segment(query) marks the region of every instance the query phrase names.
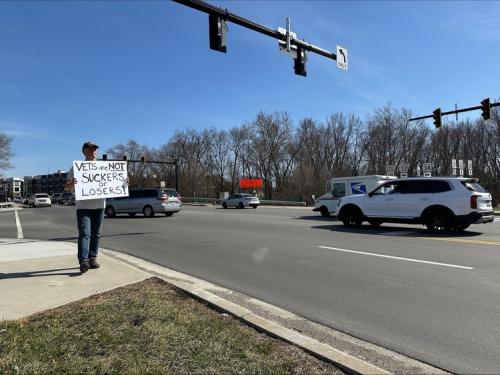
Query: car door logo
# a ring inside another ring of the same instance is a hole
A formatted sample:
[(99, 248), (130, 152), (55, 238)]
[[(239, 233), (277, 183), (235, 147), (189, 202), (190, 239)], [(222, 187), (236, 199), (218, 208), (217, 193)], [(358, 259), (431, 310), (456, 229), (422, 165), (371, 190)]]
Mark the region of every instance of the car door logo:
[(366, 186), (364, 183), (358, 182), (351, 182), (351, 190), (353, 194), (365, 194), (367, 193)]

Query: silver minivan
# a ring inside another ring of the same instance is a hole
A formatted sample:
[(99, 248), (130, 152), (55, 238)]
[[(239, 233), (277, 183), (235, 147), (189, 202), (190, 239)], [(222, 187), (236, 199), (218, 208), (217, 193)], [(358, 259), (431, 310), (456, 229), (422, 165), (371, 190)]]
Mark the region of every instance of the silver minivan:
[(127, 214), (132, 217), (141, 212), (146, 217), (152, 217), (157, 213), (162, 213), (168, 216), (172, 216), (173, 214), (181, 211), (182, 203), (179, 195), (175, 189), (147, 188), (131, 189), (129, 192), (129, 197), (123, 197), (107, 199), (105, 211), (106, 216), (113, 217), (119, 214)]

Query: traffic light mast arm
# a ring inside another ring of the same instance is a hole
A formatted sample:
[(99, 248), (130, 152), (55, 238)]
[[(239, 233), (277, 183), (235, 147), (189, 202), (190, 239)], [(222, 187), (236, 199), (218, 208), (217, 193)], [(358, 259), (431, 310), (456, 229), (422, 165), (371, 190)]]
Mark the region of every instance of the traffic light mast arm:
[[(475, 107), (470, 107), (441, 113), (442, 116), (451, 114), (455, 114), (476, 110), (481, 110), (483, 106), (473, 106)], [(433, 117), (432, 113), (431, 115), (423, 116), (408, 119), (410, 120), (408, 121), (413, 121), (425, 119), (429, 118), (433, 118)], [(500, 106), (500, 102), (496, 103), (491, 103), (490, 107), (492, 108), (495, 107)]]
[[(215, 6), (204, 2), (200, 0), (172, 0), (175, 2), (209, 14), (214, 15), (223, 19), (258, 32), (276, 39), (283, 40), (283, 35), (278, 30), (274, 30), (239, 16), (230, 12), (226, 9), (219, 8)], [(300, 46), (304, 49), (331, 59), (337, 60), (337, 55), (334, 53), (300, 40), (296, 39), (291, 39), (291, 44)]]

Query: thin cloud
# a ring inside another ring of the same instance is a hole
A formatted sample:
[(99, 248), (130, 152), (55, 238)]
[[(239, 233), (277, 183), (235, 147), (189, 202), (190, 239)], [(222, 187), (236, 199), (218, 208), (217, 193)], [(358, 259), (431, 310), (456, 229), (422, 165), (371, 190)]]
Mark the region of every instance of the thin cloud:
[(55, 137), (54, 136), (41, 133), (39, 129), (31, 127), (19, 122), (3, 120), (0, 120), (0, 132), (10, 136), (15, 139), (31, 139), (48, 140), (58, 142), (64, 142), (68, 140)]
[[(459, 30), (460, 32), (468, 34), (472, 38), (478, 40), (491, 42), (500, 38), (500, 7), (493, 2), (483, 3), (472, 3), (460, 9), (461, 10), (450, 17), (447, 21), (443, 20), (443, 27), (448, 29)], [(484, 10), (487, 6), (487, 11)]]

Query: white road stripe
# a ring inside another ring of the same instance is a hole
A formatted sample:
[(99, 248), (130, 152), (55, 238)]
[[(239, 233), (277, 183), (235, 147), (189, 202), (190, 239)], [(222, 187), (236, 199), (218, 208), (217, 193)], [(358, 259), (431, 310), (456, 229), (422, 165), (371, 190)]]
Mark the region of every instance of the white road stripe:
[(318, 246), (321, 248), (338, 251), (352, 253), (360, 254), (393, 259), (402, 260), (413, 262), (429, 264), (442, 266), (470, 270), (474, 269), (473, 267), (463, 266), (443, 263), (427, 261), (408, 258), (399, 257), (373, 253), (357, 251), (325, 246)]
[(18, 239), (23, 239), (23, 232), (20, 221), (17, 210), (16, 208), (15, 212), (15, 216), (17, 229), (17, 233)]

